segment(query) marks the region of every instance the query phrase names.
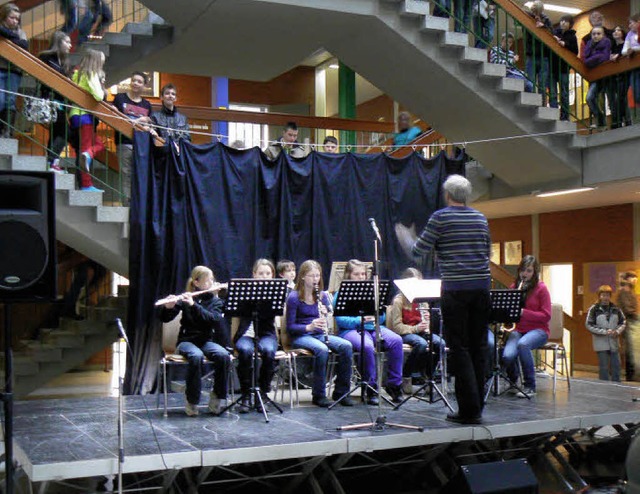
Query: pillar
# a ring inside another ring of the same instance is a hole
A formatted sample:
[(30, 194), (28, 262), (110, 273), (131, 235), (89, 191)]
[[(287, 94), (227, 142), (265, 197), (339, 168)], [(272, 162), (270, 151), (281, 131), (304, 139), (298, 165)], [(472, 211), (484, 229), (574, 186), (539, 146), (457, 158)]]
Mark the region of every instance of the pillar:
[[(338, 82), (339, 93), (338, 94), (339, 103), (338, 107), (339, 111), (339, 118), (356, 119), (356, 93), (355, 72), (340, 61), (339, 65)], [(356, 131), (340, 131), (340, 144), (347, 145), (356, 145)]]
[[(211, 85), (212, 95), (212, 107), (219, 109), (229, 109), (229, 80), (225, 77), (212, 77)], [(212, 121), (211, 124), (212, 133), (225, 136), (221, 141), (229, 146), (228, 137), (225, 137), (229, 135), (229, 126), (227, 121)], [(214, 137), (212, 139), (214, 142), (218, 140)]]

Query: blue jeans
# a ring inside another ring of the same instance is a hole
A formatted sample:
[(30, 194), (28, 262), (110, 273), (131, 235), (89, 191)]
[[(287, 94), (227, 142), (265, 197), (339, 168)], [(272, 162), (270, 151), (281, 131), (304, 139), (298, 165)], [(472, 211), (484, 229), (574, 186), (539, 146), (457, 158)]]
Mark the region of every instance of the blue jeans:
[[(631, 81), (631, 85), (633, 89), (633, 95), (636, 106), (640, 104), (640, 70), (633, 70), (630, 75)], [(636, 107), (636, 113), (638, 110)]]
[(558, 73), (558, 79), (560, 95), (560, 120), (569, 120), (569, 73)]
[(454, 25), (455, 32), (459, 32), (461, 33), (470, 31), (469, 30), (472, 6), (472, 0), (453, 0), (454, 11), (455, 21), (455, 27)]
[(432, 369), (427, 369), (428, 359), (428, 335), (412, 333), (401, 336), (403, 343), (410, 345), (412, 349), (405, 363), (403, 373), (403, 377), (410, 377), (414, 374), (422, 374), (426, 371), (429, 376), (433, 376), (433, 371), (438, 363), (440, 355), (440, 350), (445, 341), (436, 334), (432, 334), (434, 350), (432, 365)]
[[(274, 372), (275, 362), (275, 354), (277, 350), (277, 339), (275, 335), (268, 334), (260, 337), (257, 341), (258, 352), (262, 360), (260, 367), (260, 374), (258, 380), (258, 384), (261, 390), (266, 393), (270, 391), (270, 387)], [(251, 387), (252, 381), (254, 343), (254, 339), (246, 336), (241, 336), (234, 345), (238, 353), (238, 376), (242, 392), (247, 393)]]
[(509, 336), (503, 350), (502, 359), (502, 363), (505, 368), (510, 379), (515, 382), (518, 374), (517, 367), (519, 359), (523, 374), (523, 383), (524, 387), (534, 390), (536, 389), (534, 359), (533, 360), (532, 350), (543, 346), (548, 341), (548, 335), (543, 329), (535, 329), (523, 334), (513, 330)]
[[(402, 383), (402, 370), (403, 360), (402, 339), (399, 335), (385, 327), (381, 325), (380, 329), (383, 342), (383, 350), (386, 352), (388, 360), (388, 383), (397, 386)], [(375, 332), (365, 330), (364, 335), (365, 350), (361, 355), (364, 357), (364, 374), (361, 378), (374, 388), (376, 387), (377, 377), (375, 355)], [(359, 352), (361, 349), (361, 333), (357, 330), (349, 330), (340, 333), (340, 337), (344, 338), (352, 344), (353, 351)], [(358, 369), (361, 365), (358, 361)]]
[(557, 106), (557, 89), (551, 85), (549, 70), (549, 58), (537, 56), (535, 60), (531, 57), (527, 57), (525, 64), (525, 71), (529, 80), (533, 83), (533, 87), (537, 87), (537, 92), (543, 94), (543, 106), (546, 105), (546, 94), (548, 88), (551, 104)]
[(476, 36), (476, 41), (474, 46), (477, 48), (486, 49), (492, 44), (494, 36), (495, 26), (495, 19), (492, 17), (485, 19), (477, 14), (474, 18), (474, 29)]
[(599, 367), (599, 379), (602, 380), (620, 382), (620, 368), (621, 368), (619, 352), (616, 350), (609, 350), (607, 351), (601, 351), (597, 352)]
[(600, 95), (602, 91), (598, 82), (592, 82), (589, 86), (588, 92), (586, 98), (587, 104), (591, 112), (592, 117), (595, 118), (596, 122), (598, 126), (602, 127), (606, 125), (606, 120), (604, 112), (600, 107), (598, 100)]
[(219, 399), (226, 399), (227, 393), (227, 385), (230, 357), (229, 353), (221, 346), (211, 341), (208, 341), (199, 347), (192, 342), (180, 342), (177, 347), (177, 352), (188, 360), (188, 367), (186, 381), (186, 398), (189, 403), (196, 405), (200, 402), (203, 359), (204, 355), (213, 364), (214, 370), (214, 385), (213, 389)]
[[(0, 69), (0, 89), (16, 92), (18, 91), (21, 83), (22, 75)], [(16, 111), (16, 95), (7, 93), (0, 91), (0, 112), (7, 110)]]
[(61, 5), (61, 11), (65, 16), (65, 21), (64, 25), (61, 29), (64, 33), (69, 34), (74, 31), (77, 25), (77, 20), (78, 16), (77, 9), (77, 0), (62, 0)]
[(329, 345), (324, 344), (324, 336), (320, 334), (316, 335), (305, 334), (305, 335), (294, 338), (292, 342), (292, 348), (300, 348), (313, 352), (314, 356), (312, 395), (314, 399), (326, 396), (326, 380), (327, 364), (330, 350), (337, 355), (335, 395), (344, 395), (349, 389), (349, 384), (351, 379), (352, 367), (352, 356), (353, 352), (351, 343), (344, 339), (333, 335), (329, 335)]

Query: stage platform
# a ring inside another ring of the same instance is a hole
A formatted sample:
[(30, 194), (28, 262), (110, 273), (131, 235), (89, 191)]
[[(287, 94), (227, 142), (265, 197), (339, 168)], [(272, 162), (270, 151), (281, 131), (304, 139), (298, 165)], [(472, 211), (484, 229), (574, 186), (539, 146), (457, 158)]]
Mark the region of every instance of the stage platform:
[[(187, 417), (183, 411), (183, 395), (171, 394), (168, 419), (156, 405), (155, 396), (126, 396), (124, 472), (178, 470), (190, 467), (209, 467), (275, 460), (315, 457), (468, 441), (502, 438), (640, 422), (640, 403), (631, 400), (640, 396), (640, 388), (591, 380), (573, 380), (569, 392), (565, 381), (559, 381), (557, 395), (553, 396), (550, 378), (539, 377), (538, 393), (531, 401), (510, 395), (491, 397), (485, 411), (484, 424), (477, 426), (461, 426), (444, 421), (448, 409), (440, 402), (432, 404), (412, 400), (396, 411), (383, 405), (388, 422), (424, 427), (423, 433), (390, 427), (382, 431), (365, 430), (344, 432), (335, 430), (339, 426), (375, 420), (378, 407), (359, 405), (351, 408), (339, 406), (330, 411), (310, 406), (286, 409), (282, 415), (274, 411), (270, 415), (271, 421), (267, 424), (259, 413), (239, 415), (231, 412), (219, 418), (208, 414), (205, 402), (198, 417)], [(37, 482), (117, 474), (118, 469), (117, 442), (117, 398), (95, 398), (91, 399), (25, 401), (15, 404), (15, 455), (20, 467), (32, 482)]]

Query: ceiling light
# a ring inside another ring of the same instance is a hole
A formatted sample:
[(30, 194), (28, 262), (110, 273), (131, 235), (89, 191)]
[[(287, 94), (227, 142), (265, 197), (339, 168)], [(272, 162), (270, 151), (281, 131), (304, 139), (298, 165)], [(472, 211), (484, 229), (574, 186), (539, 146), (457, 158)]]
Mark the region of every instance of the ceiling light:
[(333, 63), (335, 64), (330, 64), (329, 67), (331, 69), (335, 69), (333, 70), (339, 69), (339, 64), (337, 64)]
[[(569, 14), (576, 15), (582, 12), (582, 10), (577, 8), (562, 6), (551, 4), (545, 3), (543, 8), (547, 11), (556, 12)], [(526, 2), (524, 7), (531, 8), (533, 2)]]
[(582, 188), (569, 189), (549, 192), (541, 193), (535, 193), (536, 197), (540, 197), (542, 198), (546, 197), (550, 197), (562, 195), (579, 193), (584, 192), (590, 191), (596, 189), (593, 187), (580, 187)]

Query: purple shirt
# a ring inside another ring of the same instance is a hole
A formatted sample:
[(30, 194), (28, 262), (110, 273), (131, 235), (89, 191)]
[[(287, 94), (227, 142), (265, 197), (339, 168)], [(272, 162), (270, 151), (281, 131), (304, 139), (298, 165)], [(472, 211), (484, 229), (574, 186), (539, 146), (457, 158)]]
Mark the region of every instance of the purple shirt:
[[(294, 290), (288, 295), (286, 306), (286, 329), (290, 336), (295, 338), (307, 334), (318, 334), (322, 333), (322, 329), (317, 329), (312, 333), (306, 332), (306, 326), (319, 317), (317, 304), (310, 305), (300, 300), (298, 292)], [(329, 308), (331, 304), (327, 293), (322, 291), (321, 297), (322, 303)]]
[(635, 31), (630, 31), (626, 36), (623, 48), (622, 49), (622, 55), (629, 55), (633, 51), (640, 51), (640, 44), (638, 41), (638, 35)]
[(604, 62), (609, 61), (611, 53), (611, 41), (606, 37), (595, 43), (591, 39), (587, 44), (584, 53), (584, 62), (589, 68), (594, 67)]

